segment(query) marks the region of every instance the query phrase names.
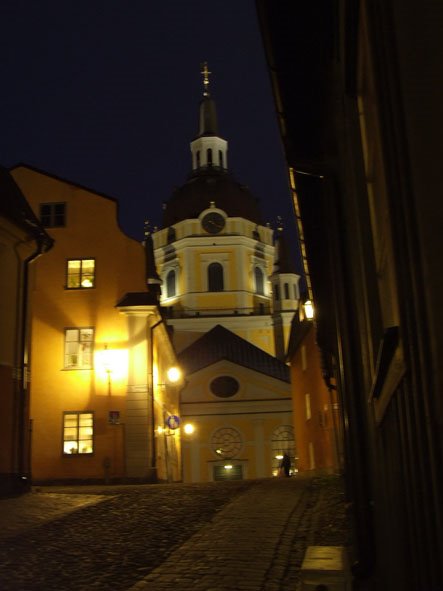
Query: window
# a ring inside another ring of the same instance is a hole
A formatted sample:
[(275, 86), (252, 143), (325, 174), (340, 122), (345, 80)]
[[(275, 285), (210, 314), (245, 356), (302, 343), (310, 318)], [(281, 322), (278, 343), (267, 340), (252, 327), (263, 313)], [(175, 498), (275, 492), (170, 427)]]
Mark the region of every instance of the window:
[(218, 397), (223, 398), (228, 398), (235, 395), (239, 389), (239, 382), (234, 378), (230, 376), (220, 376), (211, 381), (210, 389), (213, 394)]
[(212, 449), (216, 456), (221, 459), (228, 459), (236, 457), (242, 449), (243, 445), (241, 434), (236, 429), (228, 427), (223, 427), (216, 430), (211, 437), (211, 443)]
[(307, 393), (305, 395), (305, 406), (306, 416), (306, 420), (310, 420), (312, 415), (311, 412), (311, 404), (310, 395), (311, 394)]
[(167, 239), (168, 245), (176, 240), (176, 232), (175, 228), (171, 226), (171, 227), (168, 228), (167, 237)]
[(67, 261), (67, 289), (88, 289), (94, 287), (95, 279), (95, 259), (72, 259)]
[(198, 169), (200, 166), (200, 152), (199, 149), (196, 153), (196, 165)]
[(61, 227), (65, 226), (65, 215), (66, 203), (41, 203), (40, 206), (40, 220), (43, 226), (48, 228)]
[(92, 369), (93, 352), (94, 330), (93, 328), (69, 328), (65, 330), (65, 350), (64, 369)]
[(213, 149), (209, 148), (207, 150), (207, 164), (208, 166), (212, 166), (213, 162), (212, 150)]
[(287, 283), (285, 283), (284, 286), (285, 299), (290, 299), (289, 290), (289, 284)]
[(280, 292), (279, 285), (277, 284), (275, 284), (274, 289), (274, 293), (275, 301), (279, 301), (280, 297)]
[(172, 297), (176, 295), (176, 275), (174, 270), (170, 270), (167, 275), (166, 280), (166, 297)]
[(218, 292), (224, 290), (224, 285), (223, 268), (220, 263), (211, 263), (208, 267), (208, 291), (213, 292)]
[(255, 277), (255, 281), (256, 293), (263, 295), (264, 293), (264, 285), (263, 272), (259, 267), (255, 267), (254, 271)]
[(219, 150), (218, 155), (219, 153), (219, 165), (222, 169), (224, 166), (223, 158), (223, 154), (222, 150)]
[(73, 411), (71, 412), (65, 412), (63, 416), (63, 455), (88, 454), (93, 454), (93, 412), (81, 412)]

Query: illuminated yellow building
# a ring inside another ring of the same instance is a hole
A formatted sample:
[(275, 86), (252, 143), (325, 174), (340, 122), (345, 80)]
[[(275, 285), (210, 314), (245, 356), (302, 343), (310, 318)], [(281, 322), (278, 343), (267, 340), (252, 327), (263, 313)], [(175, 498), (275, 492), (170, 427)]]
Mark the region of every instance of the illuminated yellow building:
[(33, 481), (137, 480), (177, 480), (181, 478), (180, 441), (178, 430), (173, 427), (160, 437), (158, 427), (163, 427), (169, 417), (179, 416), (178, 387), (170, 385), (166, 378), (166, 370), (177, 361), (159, 309), (155, 273), (145, 281), (146, 253), (152, 245), (150, 237), (146, 238), (146, 247), (122, 233), (118, 225), (116, 201), (33, 169), (21, 165), (12, 171), (14, 178), (55, 243), (53, 249), (34, 264), (31, 299), (32, 312), (31, 403), (31, 449)]
[[(219, 135), (215, 104), (209, 93), (207, 67), (204, 71), (204, 94), (200, 104), (198, 136), (191, 142), (192, 170), (185, 184), (176, 190), (164, 207), (162, 228), (153, 234), (156, 265), (163, 284), (161, 303), (166, 309), (168, 324), (173, 327), (174, 344), (187, 379), (182, 395), (182, 419), (195, 423), (195, 432), (186, 436), (184, 459), (184, 476), (186, 480), (196, 481), (226, 478), (253, 478), (259, 476), (271, 476), (276, 466), (276, 457), (283, 450), (293, 450), (293, 435), (289, 373), (284, 361), (292, 320), (299, 301), (298, 274), (284, 267), (281, 249), (275, 247), (273, 229), (263, 222), (257, 200), (246, 187), (233, 178), (228, 169), (228, 142)], [(196, 363), (194, 358), (216, 343), (218, 337), (224, 344), (207, 362)], [(229, 450), (219, 444), (220, 436), (235, 439), (236, 445)], [(235, 391), (218, 395), (217, 384), (230, 384)]]

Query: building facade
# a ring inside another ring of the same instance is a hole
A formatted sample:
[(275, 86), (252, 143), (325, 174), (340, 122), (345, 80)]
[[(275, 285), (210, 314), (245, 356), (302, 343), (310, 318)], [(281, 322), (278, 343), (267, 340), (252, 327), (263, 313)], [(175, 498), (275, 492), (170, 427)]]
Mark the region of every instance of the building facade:
[(295, 465), (299, 473), (319, 474), (341, 472), (344, 466), (343, 449), (343, 433), (341, 415), (336, 385), (331, 383), (325, 384), (322, 371), (321, 352), (316, 341), (316, 332), (314, 322), (305, 318), (301, 321), (298, 316), (294, 320), (288, 352), (290, 364), (292, 391), (293, 411), (297, 451)]
[(353, 568), (356, 589), (440, 590), (443, 578), (443, 396), (443, 342), (441, 250), (443, 213), (440, 156), (443, 152), (441, 71), (443, 4), (408, 0), (353, 0), (345, 2), (280, 3), (256, 0), (285, 150), (296, 214), (303, 227), (309, 292), (315, 304), (317, 340), (325, 358), (324, 370), (326, 382), (336, 383), (343, 415), (347, 485), (354, 518), (355, 560)]
[(32, 481), (138, 481), (177, 480), (181, 479), (180, 440), (178, 431), (171, 428), (167, 444), (158, 432), (168, 418), (179, 414), (178, 388), (166, 382), (167, 368), (176, 364), (176, 358), (158, 304), (158, 296), (146, 276), (146, 254), (143, 245), (123, 234), (117, 223), (117, 201), (21, 165), (12, 171), (12, 175), (55, 243), (46, 260), (38, 260), (34, 266), (30, 292), (31, 318), (31, 444)]
[(38, 258), (52, 247), (53, 242), (35, 216), (25, 198), (7, 170), (0, 167), (0, 291), (1, 295), (0, 318), (0, 494), (14, 494), (28, 488), (30, 482), (29, 391), (30, 318), (29, 308), (30, 276)]
[[(285, 359), (292, 318), (298, 306), (298, 276), (293, 269), (280, 267), (274, 240), (274, 231), (262, 221), (258, 200), (228, 170), (228, 142), (219, 135), (215, 102), (209, 94), (207, 72), (204, 68), (204, 93), (200, 104), (198, 133), (191, 143), (191, 171), (184, 185), (176, 189), (164, 206), (162, 228), (153, 234), (156, 265), (163, 284), (161, 301), (173, 333), (173, 341), (188, 379), (182, 392), (182, 416), (195, 427), (194, 433), (185, 439), (184, 479), (196, 481), (224, 478), (252, 478), (272, 475), (276, 467), (276, 457), (289, 445), (294, 459), (292, 413), (289, 374)], [(224, 437), (235, 442), (227, 450), (219, 441)], [(209, 360), (204, 353), (205, 346), (213, 352)], [(279, 436), (286, 441), (277, 450)], [(244, 358), (255, 359), (245, 366)], [(277, 366), (280, 370), (273, 374), (270, 369)], [(229, 388), (218, 393), (219, 385)]]

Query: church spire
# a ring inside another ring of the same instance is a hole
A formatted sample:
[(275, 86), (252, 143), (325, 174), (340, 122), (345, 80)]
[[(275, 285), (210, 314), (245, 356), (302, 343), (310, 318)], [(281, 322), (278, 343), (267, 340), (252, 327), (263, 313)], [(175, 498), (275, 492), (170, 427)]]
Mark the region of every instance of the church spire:
[(201, 73), (203, 77), (203, 98), (200, 103), (199, 122), (199, 126), (198, 137), (207, 136), (218, 136), (218, 129), (216, 109), (215, 101), (211, 98), (209, 88), (209, 76), (212, 72), (209, 71), (207, 62), (203, 62)]
[(193, 171), (212, 169), (227, 170), (227, 142), (218, 135), (218, 128), (217, 115), (215, 102), (210, 93), (209, 84), (210, 84), (209, 77), (211, 73), (206, 62), (201, 65), (201, 73), (203, 77), (203, 97), (200, 102), (199, 109), (199, 124), (198, 133), (195, 139), (191, 142), (192, 162)]
[(202, 63), (202, 69), (201, 73), (203, 76), (203, 95), (204, 97), (208, 97), (210, 96), (209, 87), (209, 75), (213, 73), (209, 71), (207, 62)]

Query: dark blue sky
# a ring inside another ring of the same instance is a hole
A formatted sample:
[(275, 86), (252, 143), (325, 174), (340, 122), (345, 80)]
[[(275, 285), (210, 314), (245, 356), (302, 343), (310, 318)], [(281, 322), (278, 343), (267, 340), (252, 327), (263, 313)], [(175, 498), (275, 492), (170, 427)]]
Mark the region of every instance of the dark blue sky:
[[(144, 218), (160, 224), (162, 202), (168, 199), (174, 186), (183, 184), (190, 169), (189, 142), (197, 132), (198, 106), (202, 91), (200, 64), (207, 59), (211, 72), (211, 88), (218, 107), (220, 134), (229, 141), (229, 167), (239, 181), (247, 185), (260, 200), (265, 220), (274, 224), (277, 214), (287, 220), (292, 214), (283, 155), (253, 0), (3, 0), (1, 4), (0, 42), (1, 46), (0, 69), (2, 88), (0, 95), (0, 164), (9, 167), (21, 162), (118, 199), (120, 204), (120, 224), (129, 235), (142, 239)], [(287, 222), (288, 229), (293, 229), (293, 222)]]

